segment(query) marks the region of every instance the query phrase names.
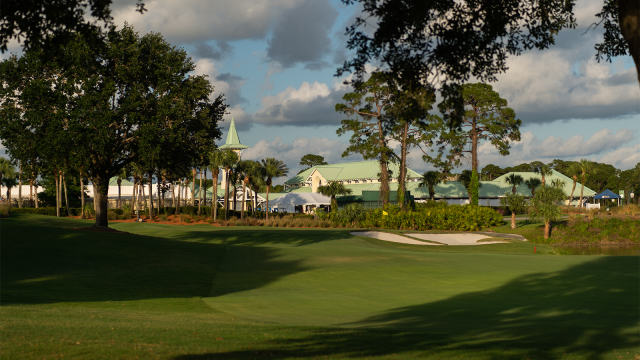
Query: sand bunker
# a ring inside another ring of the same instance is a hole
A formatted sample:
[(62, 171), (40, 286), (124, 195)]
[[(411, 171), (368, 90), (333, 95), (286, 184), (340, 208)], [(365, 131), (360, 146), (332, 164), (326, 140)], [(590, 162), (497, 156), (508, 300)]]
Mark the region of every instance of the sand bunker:
[(425, 240), (435, 241), (441, 243), (449, 245), (479, 245), (501, 243), (505, 242), (498, 241), (476, 242), (479, 240), (489, 238), (491, 237), (489, 236), (477, 234), (419, 234), (413, 233), (404, 235)]
[(383, 232), (377, 231), (358, 231), (356, 232), (350, 232), (351, 235), (368, 237), (380, 240), (388, 241), (392, 242), (408, 244), (417, 245), (441, 245), (443, 244), (430, 243), (422, 241), (412, 239), (401, 235)]
[[(478, 240), (490, 238), (490, 236), (475, 234), (466, 234), (462, 233), (456, 234), (422, 234), (412, 233), (401, 235), (377, 231), (358, 231), (356, 232), (350, 232), (351, 235), (369, 237), (380, 240), (406, 244), (419, 245), (480, 245), (501, 243), (505, 243), (500, 241), (477, 242)], [(423, 241), (419, 241), (424, 240), (433, 241), (438, 243), (432, 243)], [(415, 238), (420, 240), (414, 240), (408, 237)]]

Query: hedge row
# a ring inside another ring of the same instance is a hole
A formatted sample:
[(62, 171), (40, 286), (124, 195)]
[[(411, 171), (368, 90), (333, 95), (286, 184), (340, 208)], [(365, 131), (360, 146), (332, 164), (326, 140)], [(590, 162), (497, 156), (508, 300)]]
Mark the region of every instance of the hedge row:
[[(498, 225), (503, 223), (503, 217), (496, 211), (490, 208), (485, 207), (466, 205), (451, 205), (434, 208), (420, 208), (403, 212), (397, 206), (391, 206), (384, 209), (376, 209), (368, 213), (365, 220), (360, 223), (361, 227), (370, 228), (425, 231), (432, 230), (475, 231), (485, 228)], [(382, 212), (387, 212), (387, 216)]]

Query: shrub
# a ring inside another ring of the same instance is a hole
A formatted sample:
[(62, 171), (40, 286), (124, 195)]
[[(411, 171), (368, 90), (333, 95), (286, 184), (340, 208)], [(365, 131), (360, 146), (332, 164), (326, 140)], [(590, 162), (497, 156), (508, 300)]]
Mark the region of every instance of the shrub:
[(168, 216), (165, 214), (161, 214), (163, 215), (159, 215), (159, 216), (160, 221), (164, 221), (163, 222), (167, 221)]
[(123, 215), (124, 219), (131, 219), (131, 212), (129, 211), (123, 211)]
[(186, 223), (191, 223), (193, 221), (191, 217), (187, 215), (184, 215), (183, 221)]
[(118, 216), (117, 213), (111, 210), (108, 210), (107, 213), (107, 219), (110, 220), (117, 220)]
[[(395, 206), (389, 206), (384, 209), (376, 209), (368, 213), (365, 220), (360, 223), (361, 226), (367, 228), (377, 228), (413, 230), (417, 230), (421, 231), (430, 230), (476, 231), (482, 228), (498, 225), (503, 223), (502, 217), (499, 213), (492, 209), (487, 207), (477, 207), (469, 205), (448, 205), (444, 204), (436, 207), (417, 206), (415, 211), (401, 211), (399, 207)], [(383, 215), (384, 210), (388, 215)]]

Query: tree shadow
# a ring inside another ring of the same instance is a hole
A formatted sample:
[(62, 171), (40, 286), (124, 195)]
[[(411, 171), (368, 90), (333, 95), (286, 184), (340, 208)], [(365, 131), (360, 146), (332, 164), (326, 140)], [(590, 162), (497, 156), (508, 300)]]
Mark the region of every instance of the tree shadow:
[[(219, 244), (229, 245), (252, 246), (286, 245), (296, 247), (310, 245), (328, 241), (340, 240), (352, 237), (348, 233), (350, 229), (342, 230), (314, 229), (280, 228), (276, 228), (254, 227), (250, 228), (242, 227), (235, 227), (223, 228), (204, 225), (189, 226), (188, 230), (180, 226), (180, 232), (173, 235), (170, 233), (162, 236), (164, 237), (199, 242), (213, 242)], [(135, 224), (127, 224), (127, 227), (119, 227), (119, 229), (139, 234), (152, 236), (158, 232), (155, 226), (135, 229)], [(175, 225), (167, 225), (166, 226), (172, 227)]]
[[(528, 274), (494, 289), (463, 294), (441, 301), (394, 309), (358, 322), (342, 325), (359, 327), (355, 329), (308, 329), (308, 337), (282, 340), (277, 344), (261, 343), (258, 350), (178, 356), (174, 359), (223, 359), (254, 358), (265, 354), (273, 358), (313, 358), (328, 355), (336, 357), (363, 357), (401, 355), (420, 357), (444, 358), (474, 355), (485, 359), (557, 359), (569, 354), (586, 359), (610, 358), (614, 349), (637, 348), (640, 343), (639, 332), (639, 297), (640, 264), (637, 257), (598, 257), (593, 261), (580, 264), (552, 274)], [(632, 359), (640, 350), (632, 354), (624, 354), (624, 358)]]
[[(16, 304), (38, 304), (64, 302), (87, 302), (141, 300), (145, 299), (206, 297), (210, 296), (216, 274), (222, 263), (250, 259), (253, 267), (269, 269), (248, 281), (239, 282), (219, 291), (219, 295), (236, 291), (245, 291), (266, 285), (284, 276), (307, 270), (300, 261), (283, 259), (281, 249), (265, 247), (233, 246), (229, 244), (242, 243), (241, 239), (220, 244), (213, 243), (184, 241), (122, 233), (110, 233), (76, 230), (47, 226), (46, 221), (30, 221), (30, 217), (3, 218), (2, 229), (2, 247), (0, 269), (2, 276), (0, 300), (3, 305)], [(75, 222), (56, 219), (55, 225), (77, 226)], [(227, 275), (232, 276), (234, 271), (245, 271), (240, 267), (226, 266)]]

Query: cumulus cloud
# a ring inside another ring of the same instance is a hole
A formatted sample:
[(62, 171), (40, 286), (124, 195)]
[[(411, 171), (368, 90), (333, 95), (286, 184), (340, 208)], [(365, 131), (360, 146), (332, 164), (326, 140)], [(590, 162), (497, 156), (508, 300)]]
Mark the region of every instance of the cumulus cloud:
[(508, 58), (509, 71), (498, 76), (498, 82), (493, 84), (494, 88), (505, 98), (523, 121), (531, 123), (546, 123), (561, 119), (576, 119), (609, 118), (631, 114), (640, 114), (640, 90), (637, 80), (637, 73), (635, 68), (625, 70), (622, 65), (624, 58), (617, 59), (617, 64), (610, 64), (604, 61), (598, 63), (595, 59), (594, 45), (603, 39), (601, 27), (587, 31), (588, 26), (598, 21), (595, 15), (602, 7), (602, 2), (597, 0), (577, 1), (575, 12), (579, 27), (573, 30), (562, 30), (556, 39), (556, 44), (543, 51), (525, 51), (522, 56)]
[(234, 106), (238, 104), (247, 102), (246, 98), (241, 95), (241, 90), (246, 81), (245, 79), (239, 76), (228, 73), (220, 73), (216, 67), (214, 62), (208, 59), (200, 59), (196, 64), (195, 74), (200, 75), (207, 75), (211, 83), (214, 87), (214, 96), (218, 96), (221, 92), (225, 95), (227, 104)]
[(233, 48), (230, 44), (225, 41), (216, 41), (211, 44), (206, 42), (204, 42), (195, 44), (193, 53), (196, 57), (200, 58), (204, 58), (214, 60), (221, 60), (230, 56), (233, 54)]
[(294, 175), (303, 168), (299, 164), (301, 158), (307, 154), (313, 154), (323, 156), (328, 163), (336, 163), (352, 161), (360, 161), (361, 159), (356, 156), (352, 156), (346, 159), (341, 157), (342, 152), (346, 149), (347, 144), (340, 141), (324, 138), (306, 138), (298, 137), (292, 142), (284, 142), (281, 137), (277, 137), (274, 141), (261, 140), (251, 148), (244, 151), (242, 155), (243, 159), (259, 160), (268, 157), (274, 157), (285, 162), (290, 169), (290, 177)]
[(343, 95), (347, 91), (345, 87), (337, 87), (329, 88), (327, 84), (315, 82), (312, 84), (305, 82), (297, 89), (290, 86), (282, 92), (274, 96), (267, 96), (262, 99), (262, 108), (254, 114), (254, 120), (258, 123), (269, 125), (317, 126), (328, 125), (339, 125), (342, 116), (334, 111), (335, 105), (341, 101)]
[(550, 136), (545, 139), (540, 139), (529, 131), (523, 133), (520, 141), (513, 144), (508, 156), (501, 156), (495, 148), (488, 142), (482, 143), (478, 148), (480, 165), (482, 167), (488, 164), (493, 164), (505, 167), (517, 165), (524, 162), (541, 161), (547, 163), (555, 159), (561, 159), (569, 161), (577, 160), (584, 158), (595, 161), (608, 163), (622, 169), (631, 168), (637, 163), (640, 156), (637, 144), (623, 147), (634, 140), (636, 131), (621, 129), (614, 133), (605, 128), (599, 131), (586, 140), (581, 136), (573, 136), (565, 140), (560, 137)]
[(318, 70), (331, 65), (323, 58), (330, 53), (332, 48), (331, 40), (328, 36), (337, 17), (338, 13), (328, 0), (309, 0), (294, 8), (291, 8), (282, 13), (274, 27), (272, 37), (268, 40), (267, 56), (269, 60), (277, 62), (284, 68), (290, 68), (299, 63), (304, 63), (306, 68), (312, 70)]
[(634, 168), (636, 164), (640, 163), (640, 144), (636, 144), (628, 147), (623, 147), (616, 150), (608, 153), (601, 157), (597, 161), (601, 163), (607, 163), (613, 165), (617, 168), (624, 170)]
[(211, 1), (189, 0), (175, 1), (167, 0), (144, 1), (148, 10), (143, 16), (135, 12), (135, 2), (119, 1), (114, 7), (113, 15), (117, 24), (121, 24), (127, 21), (141, 32), (156, 31), (161, 31), (164, 36), (173, 41), (190, 43), (206, 41), (213, 39), (229, 41), (243, 39), (264, 39), (272, 25), (275, 18), (289, 9), (299, 6), (299, 0), (264, 0), (260, 1), (246, 0), (229, 0)]

